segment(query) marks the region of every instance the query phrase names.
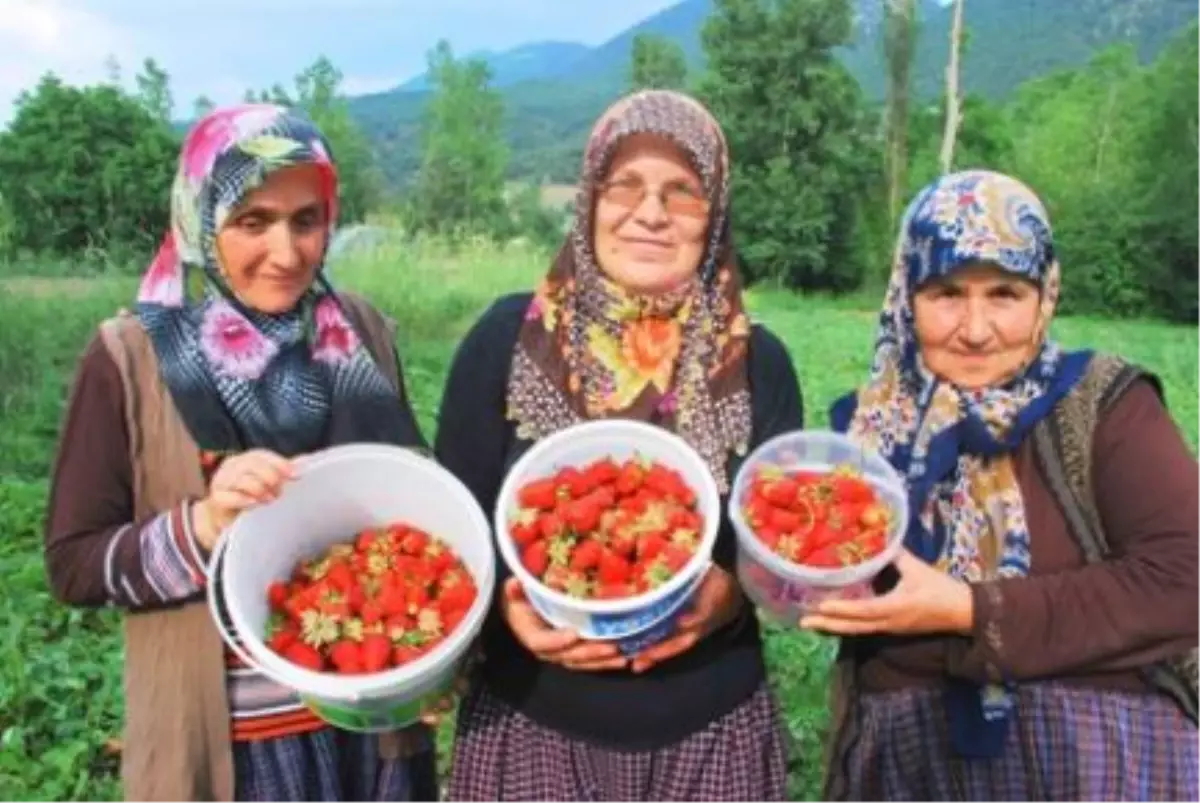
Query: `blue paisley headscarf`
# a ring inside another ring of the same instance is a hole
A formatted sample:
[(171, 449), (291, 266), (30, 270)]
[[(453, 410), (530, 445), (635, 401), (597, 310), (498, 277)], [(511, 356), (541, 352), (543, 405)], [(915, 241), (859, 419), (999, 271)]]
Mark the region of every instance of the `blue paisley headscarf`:
[(220, 456), (260, 446), (290, 457), (346, 439), (400, 442), (404, 438), (399, 397), (359, 339), (321, 269), (295, 308), (282, 314), (265, 314), (243, 304), (229, 288), (216, 246), (217, 235), (238, 205), (274, 171), (299, 164), (315, 164), (321, 171), (330, 239), (337, 214), (337, 175), (328, 144), (314, 124), (296, 112), (276, 105), (252, 104), (218, 109), (196, 123), (184, 141), (171, 196), (171, 228), (141, 283), (135, 312), (153, 342), (163, 379), (184, 422), (202, 452)]
[[(1058, 300), (1060, 277), (1047, 212), (1031, 189), (1011, 177), (987, 171), (968, 171), (942, 176), (919, 192), (904, 214), (890, 282), (879, 324), (874, 361), (868, 385), (836, 401), (830, 414), (834, 426), (885, 456), (907, 481), (912, 513), (904, 545), (919, 558), (966, 582), (1027, 576), (1030, 570), (1030, 536), (1011, 455), (1031, 430), (1081, 378), (1091, 356), (1089, 352), (1065, 353), (1046, 334)], [(1040, 348), (1021, 372), (1000, 385), (969, 391), (934, 377), (923, 364), (914, 329), (913, 293), (924, 283), (976, 263), (985, 263), (1035, 283), (1041, 291)], [(1005, 682), (981, 688), (954, 683), (948, 693), (951, 738), (958, 751), (965, 755), (995, 755), (1001, 750), (1014, 699), (1013, 684)]]

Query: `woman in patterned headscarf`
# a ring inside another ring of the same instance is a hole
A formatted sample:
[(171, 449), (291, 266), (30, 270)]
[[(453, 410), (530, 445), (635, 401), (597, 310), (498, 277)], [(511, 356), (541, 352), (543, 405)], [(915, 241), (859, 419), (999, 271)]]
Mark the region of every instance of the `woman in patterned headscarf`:
[(223, 528), (241, 511), (274, 497), (292, 472), (290, 458), (338, 443), (364, 441), (424, 446), (405, 395), (390, 324), (360, 298), (333, 293), (321, 270), (337, 214), (337, 176), (327, 143), (311, 121), (277, 106), (253, 105), (218, 110), (197, 123), (184, 143), (172, 195), (172, 226), (142, 283), (134, 313), (108, 321), (89, 345), (78, 368), (53, 479), (44, 553), (55, 595), (74, 606), (118, 606), (126, 611), (125, 734), (122, 759), (125, 794), (132, 799), (404, 799), (412, 795), (434, 800), (429, 735), (420, 727), (384, 740), (335, 730), (309, 712), (292, 690), (277, 685), (224, 652), (204, 600), (207, 558)]
[(833, 424), (886, 456), (908, 482), (912, 516), (890, 591), (872, 600), (824, 603), (801, 624), (845, 638), (835, 682), (835, 722), (826, 799), (1030, 800), (1197, 799), (1194, 662), (1188, 675), (1187, 655), (1197, 644), (1197, 464), (1165, 409), (1157, 379), (1109, 355), (1063, 351), (1047, 335), (1059, 295), (1059, 270), (1046, 211), (1030, 189), (1008, 176), (973, 170), (942, 177), (920, 192), (905, 214), (869, 383), (833, 406)]
[[(508, 467), (536, 440), (583, 419), (636, 418), (674, 431), (699, 450), (725, 493), (742, 455), (761, 440), (802, 426), (801, 400), (789, 355), (774, 335), (747, 321), (730, 239), (727, 153), (720, 127), (701, 105), (678, 93), (651, 91), (625, 98), (601, 117), (587, 144), (574, 228), (536, 293), (509, 296), (496, 302), (468, 334), (456, 356), (445, 393), (436, 447), (439, 459), (469, 486), (483, 507), (491, 510)], [(734, 537), (726, 522), (718, 539), (714, 567), (701, 585), (694, 610), (673, 637), (626, 662), (612, 644), (583, 642), (571, 632), (552, 629), (535, 613), (501, 563), (501, 596), (483, 635), (484, 660), (460, 714), (450, 790), (451, 799), (780, 799), (785, 795), (785, 747), (775, 704), (766, 685), (758, 626), (733, 577)]]

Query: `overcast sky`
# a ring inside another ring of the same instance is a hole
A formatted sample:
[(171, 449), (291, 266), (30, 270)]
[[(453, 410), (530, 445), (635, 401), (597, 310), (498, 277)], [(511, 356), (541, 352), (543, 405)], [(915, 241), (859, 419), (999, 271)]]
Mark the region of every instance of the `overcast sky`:
[(86, 84), (105, 79), (107, 57), (115, 55), (129, 84), (144, 58), (154, 57), (171, 75), (176, 114), (189, 112), (194, 99), (203, 93), (218, 103), (238, 100), (247, 87), (265, 87), (277, 82), (289, 85), (293, 76), (323, 52), (345, 75), (345, 90), (352, 94), (388, 89), (423, 71), (426, 52), (441, 38), (447, 38), (457, 53), (507, 49), (527, 42), (552, 40), (600, 44), (638, 21), (674, 4), (675, 0), (605, 0), (602, 4), (569, 0), (251, 0), (0, 0), (0, 126), (10, 119), (12, 102), (21, 90), (32, 87), (43, 72), (53, 71), (69, 83)]

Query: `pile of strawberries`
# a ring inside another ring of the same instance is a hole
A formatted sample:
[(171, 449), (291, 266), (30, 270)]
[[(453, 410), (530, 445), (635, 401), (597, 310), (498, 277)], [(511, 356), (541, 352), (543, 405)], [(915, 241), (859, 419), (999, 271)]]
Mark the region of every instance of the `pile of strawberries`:
[(353, 541), (336, 544), (317, 557), (300, 562), (287, 582), (277, 581), (268, 588), (268, 602), (272, 612), (266, 635), (268, 646), (283, 657), (310, 670), (350, 674), (375, 673), (405, 664), (434, 649), (456, 629), (478, 596), (474, 579), (457, 554), (441, 540), (409, 524), (397, 523), (387, 527), (362, 531)]
[(892, 512), (880, 499), (873, 488), (854, 467), (842, 466), (829, 473), (805, 471), (787, 471), (775, 466), (764, 466), (757, 471), (749, 484), (741, 503), (745, 520), (758, 538), (772, 551), (791, 562), (817, 568), (838, 568), (863, 562), (880, 553), (886, 547)]
[(581, 467), (567, 466), (548, 476), (528, 481), (517, 492), (518, 511), (509, 520), (509, 533), (520, 554), (524, 567), (547, 587), (580, 599), (619, 599), (638, 595), (666, 583), (688, 563), (698, 548), (705, 521), (697, 509), (697, 495), (676, 470), (651, 460), (631, 459), (620, 462), (606, 456)]

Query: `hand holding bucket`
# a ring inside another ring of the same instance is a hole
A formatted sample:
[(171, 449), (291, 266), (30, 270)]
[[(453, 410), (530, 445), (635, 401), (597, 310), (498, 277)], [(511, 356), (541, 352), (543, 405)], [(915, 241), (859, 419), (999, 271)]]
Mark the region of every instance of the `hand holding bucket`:
[(208, 495), (193, 506), (193, 530), (200, 545), (210, 552), (214, 550), (223, 531), (227, 529), (241, 512), (273, 501), (279, 497), (286, 483), (296, 475), (293, 462), (271, 451), (258, 449), (232, 456), (222, 462), (211, 479)]

